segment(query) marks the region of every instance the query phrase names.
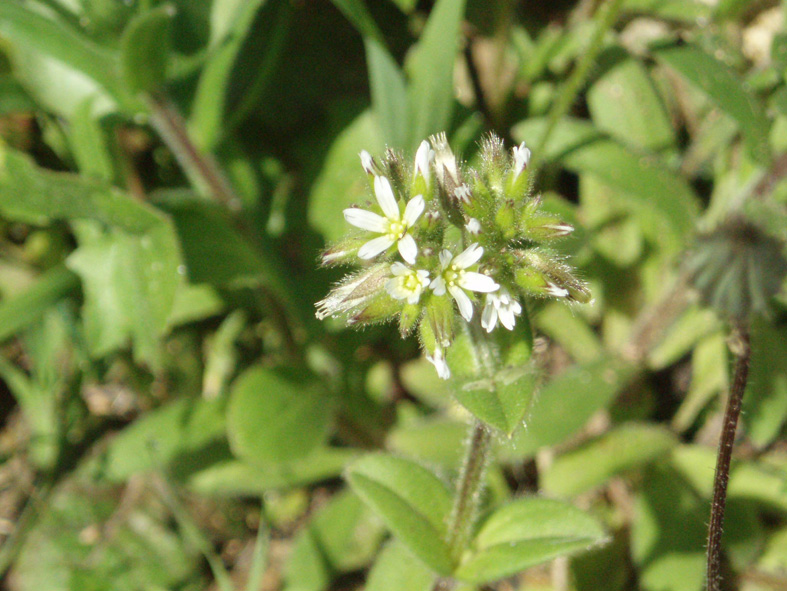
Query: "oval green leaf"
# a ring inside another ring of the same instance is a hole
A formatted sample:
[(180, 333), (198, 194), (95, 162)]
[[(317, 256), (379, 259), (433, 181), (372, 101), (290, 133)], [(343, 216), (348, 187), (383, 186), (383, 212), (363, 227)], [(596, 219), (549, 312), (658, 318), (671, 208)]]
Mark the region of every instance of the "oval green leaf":
[(472, 548), (455, 573), (455, 577), (468, 581), (482, 583), (513, 575), (531, 566), (562, 556), (579, 552), (605, 540), (606, 534), (595, 519), (572, 505), (549, 499), (533, 497), (518, 499), (492, 513), (481, 526), (472, 544)]
[(326, 408), (326, 395), (317, 382), (290, 372), (259, 367), (254, 367), (238, 378), (231, 390), (228, 412), (228, 436), (233, 453), (253, 463), (280, 462), (289, 461), (304, 457), (322, 442), (326, 434), (331, 415)]
[(422, 561), (441, 575), (449, 575), (454, 568), (445, 539), (445, 527), (451, 507), (451, 495), (445, 484), (433, 473), (415, 462), (392, 456), (379, 454), (367, 456), (354, 464), (347, 470), (347, 478), (354, 491), (375, 511), (394, 534)]

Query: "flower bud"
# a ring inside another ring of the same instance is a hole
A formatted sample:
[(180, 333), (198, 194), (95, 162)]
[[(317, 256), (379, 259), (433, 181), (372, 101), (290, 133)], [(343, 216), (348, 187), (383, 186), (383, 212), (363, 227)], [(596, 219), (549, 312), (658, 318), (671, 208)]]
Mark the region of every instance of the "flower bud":
[(584, 282), (574, 277), (569, 267), (550, 255), (540, 251), (531, 250), (518, 252), (520, 265), (515, 272), (515, 280), (520, 287), (534, 295), (564, 298), (582, 303), (587, 303), (591, 301), (590, 291)]
[(413, 174), (413, 179), (411, 189), (411, 196), (421, 194), (428, 203), (433, 198), (431, 167), (435, 157), (435, 153), (430, 147), (428, 142), (424, 140), (421, 143), (416, 153)]
[(522, 198), (527, 194), (529, 173), (527, 173), (527, 169), (530, 159), (531, 153), (523, 141), (519, 146), (514, 147), (512, 151), (511, 166), (506, 183), (505, 194), (510, 198), (518, 200)]
[(443, 348), (447, 348), (453, 340), (454, 336), (454, 330), (453, 323), (455, 315), (452, 300), (447, 296), (440, 296), (432, 295), (427, 301), (425, 308), (425, 315), (421, 325), (428, 325), (435, 339), (435, 343)]
[(355, 274), (349, 275), (332, 290), (326, 298), (316, 303), (317, 310), (316, 317), (321, 320), (329, 316), (335, 316), (358, 309), (368, 304), (375, 296), (385, 293), (384, 286), (390, 275), (390, 265), (386, 263), (381, 263)]
[(531, 213), (526, 212), (521, 219), (523, 236), (529, 240), (536, 242), (542, 242), (549, 241), (564, 237), (572, 233), (574, 229), (571, 225), (563, 221), (561, 217), (557, 215), (543, 212)]
[(502, 139), (493, 134), (488, 134), (482, 141), (480, 154), (482, 165), (481, 169), (488, 185), (495, 193), (502, 194), (503, 190), (503, 182), (505, 169), (507, 165), (507, 157)]
[(378, 292), (378, 294), (370, 299), (362, 310), (349, 318), (348, 323), (349, 326), (360, 326), (380, 323), (390, 319), (398, 313), (401, 307), (400, 303), (384, 294)]
[(509, 200), (507, 200), (499, 206), (495, 214), (495, 224), (505, 239), (509, 240), (516, 235), (516, 217), (515, 208), (513, 202)]
[(412, 330), (418, 321), (421, 314), (421, 307), (416, 304), (406, 304), (401, 311), (399, 319), (399, 331), (402, 338), (405, 338)]

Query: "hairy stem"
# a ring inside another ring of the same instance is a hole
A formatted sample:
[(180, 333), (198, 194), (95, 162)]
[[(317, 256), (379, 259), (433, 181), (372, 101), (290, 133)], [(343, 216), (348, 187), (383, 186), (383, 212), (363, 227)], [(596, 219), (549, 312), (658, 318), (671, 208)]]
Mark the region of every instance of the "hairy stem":
[(457, 487), (457, 492), (451, 517), (449, 524), (447, 541), (453, 558), (458, 559), (465, 548), (469, 539), (480, 500), (483, 483), (483, 475), (488, 463), (491, 438), (488, 428), (479, 421), (474, 422), (468, 442), (466, 452)]
[(732, 452), (743, 396), (747, 383), (751, 354), (750, 336), (748, 326), (741, 324), (733, 327), (731, 347), (735, 356), (733, 379), (725, 410), (717, 457), (707, 543), (707, 591), (720, 591), (721, 546), (723, 525), (726, 505), (726, 497)]

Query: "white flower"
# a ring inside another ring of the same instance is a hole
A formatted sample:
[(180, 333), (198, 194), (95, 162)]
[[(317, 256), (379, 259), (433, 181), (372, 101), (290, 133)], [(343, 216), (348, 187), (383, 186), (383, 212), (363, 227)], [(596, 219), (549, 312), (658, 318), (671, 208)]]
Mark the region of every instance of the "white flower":
[(500, 286), (490, 277), (480, 273), (467, 271), (467, 268), (477, 263), (483, 254), (483, 248), (474, 243), (458, 255), (454, 256), (447, 250), (443, 250), (439, 256), (441, 268), (440, 274), (432, 281), (431, 286), (436, 295), (443, 295), (447, 289), (457, 303), (461, 315), (468, 323), (472, 318), (473, 311), (472, 302), (464, 290), (487, 293), (496, 291)]
[(391, 265), (391, 271), (394, 277), (388, 280), (385, 286), (389, 294), (395, 299), (407, 299), (408, 304), (417, 304), (423, 290), (427, 288), (429, 284), (429, 272), (425, 270), (417, 270), (411, 269), (399, 262), (396, 262)]
[(460, 185), (459, 173), (456, 159), (448, 144), (445, 131), (429, 137), (435, 153), (434, 160), (435, 166), (435, 170), (439, 183), (448, 190)]
[(465, 227), (468, 232), (473, 235), (478, 235), (481, 230), (480, 222), (475, 218), (470, 218), (468, 222)]
[(526, 146), (524, 141), (518, 146), (516, 146), (512, 149), (514, 162), (513, 178), (515, 181), (528, 165), (531, 157), (531, 151)]
[(466, 204), (470, 203), (471, 191), (467, 184), (462, 184), (454, 190), (454, 197), (459, 201)]
[(433, 364), (439, 377), (445, 380), (449, 379), (451, 374), (450, 369), (447, 364), (441, 348), (437, 347), (435, 350), (433, 355), (426, 354), (425, 356), (428, 361)]
[(510, 293), (505, 287), (501, 287), (499, 291), (495, 293), (489, 293), (486, 297), (486, 303), (482, 313), (481, 322), (483, 328), (490, 332), (495, 328), (498, 318), (503, 326), (509, 330), (513, 330), (515, 323), (515, 316), (520, 315), (522, 311), (521, 305)]
[(348, 223), (363, 229), (382, 234), (366, 243), (359, 249), (358, 256), (362, 259), (370, 259), (385, 251), (396, 243), (403, 259), (410, 264), (414, 264), (417, 253), (417, 246), (413, 237), (407, 232), (415, 223), (425, 208), (425, 203), (421, 194), (414, 197), (407, 203), (403, 216), (401, 213), (389, 181), (386, 177), (374, 176), (374, 187), (375, 195), (385, 217), (372, 212), (357, 208), (349, 208), (344, 210), (344, 216)]

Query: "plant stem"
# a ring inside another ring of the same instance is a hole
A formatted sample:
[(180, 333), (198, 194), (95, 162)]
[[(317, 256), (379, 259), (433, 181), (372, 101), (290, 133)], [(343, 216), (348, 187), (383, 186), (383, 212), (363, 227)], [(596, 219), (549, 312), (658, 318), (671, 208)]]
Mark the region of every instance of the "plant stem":
[(720, 591), (721, 546), (726, 500), (732, 451), (744, 393), (747, 383), (751, 354), (750, 335), (748, 325), (738, 324), (732, 330), (731, 348), (735, 356), (733, 379), (725, 410), (717, 457), (707, 544), (707, 591)]
[(483, 476), (488, 463), (491, 438), (489, 429), (482, 423), (476, 420), (472, 427), (457, 487), (457, 492), (449, 524), (447, 541), (452, 557), (457, 561), (467, 545), (471, 533), (479, 503), (483, 484)]
[(622, 0), (610, 0), (602, 4), (596, 16), (597, 24), (593, 36), (568, 79), (561, 88), (557, 98), (551, 107), (548, 116), (546, 127), (533, 153), (530, 165), (531, 171), (537, 172), (543, 159), (546, 145), (557, 124), (567, 113), (583, 86), (595, 60), (602, 48), (604, 37), (609, 29), (615, 24), (622, 5)]
[(240, 209), (241, 201), (232, 188), (212, 155), (202, 152), (194, 143), (188, 132), (185, 121), (173, 104), (162, 94), (150, 94), (149, 99), (151, 110), (151, 122), (174, 155), (194, 186), (220, 203), (230, 211), (236, 212)]

